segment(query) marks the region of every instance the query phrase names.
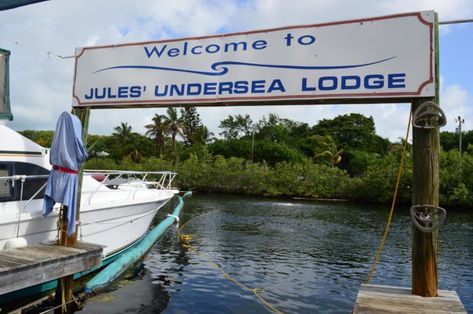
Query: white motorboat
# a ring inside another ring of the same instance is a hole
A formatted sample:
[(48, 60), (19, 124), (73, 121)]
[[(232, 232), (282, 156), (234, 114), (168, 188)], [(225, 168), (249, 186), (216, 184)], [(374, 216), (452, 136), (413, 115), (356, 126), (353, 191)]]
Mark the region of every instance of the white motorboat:
[[(83, 177), (80, 216), (78, 223), (78, 240), (104, 245), (104, 260), (125, 249), (140, 239), (147, 231), (155, 215), (176, 193), (171, 184), (176, 174), (169, 171), (153, 172), (112, 171), (93, 170), (85, 172)], [(54, 240), (58, 237), (57, 224), (60, 204), (56, 204), (52, 213), (46, 217), (42, 216), (44, 187), (50, 170), (48, 150), (40, 146), (0, 123), (0, 250), (11, 247)]]

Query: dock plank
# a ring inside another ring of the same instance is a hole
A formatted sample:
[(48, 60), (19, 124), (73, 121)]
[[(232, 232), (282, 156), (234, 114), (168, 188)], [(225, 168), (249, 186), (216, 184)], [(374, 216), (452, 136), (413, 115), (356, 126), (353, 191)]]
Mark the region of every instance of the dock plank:
[(50, 258), (51, 256), (50, 252), (46, 250), (40, 250), (32, 248), (28, 250), (23, 249), (23, 250), (17, 249), (19, 250), (12, 250), (6, 253), (7, 257), (13, 258), (22, 259), (26, 261), (30, 261), (30, 263), (34, 263), (40, 260), (46, 260)]
[(0, 295), (10, 292), (59, 278), (89, 269), (101, 265), (102, 261), (102, 253), (103, 247), (98, 245), (80, 242), (73, 247), (65, 247), (54, 244), (39, 244), (20, 248), (8, 249), (0, 251)]
[(363, 284), (360, 288), (353, 313), (361, 314), (362, 313), (452, 313), (467, 313), (456, 292), (454, 291), (438, 290), (438, 297), (423, 297), (412, 294), (410, 288), (386, 286)]
[[(16, 267), (19, 265), (25, 265), (34, 263), (34, 261), (30, 259), (27, 259), (19, 257), (6, 254), (2, 254), (1, 256), (0, 254), (0, 259), (2, 262), (3, 265), (3, 261), (4, 262), (11, 265), (15, 265), (12, 267)], [(1, 267), (0, 270), (2, 269)]]

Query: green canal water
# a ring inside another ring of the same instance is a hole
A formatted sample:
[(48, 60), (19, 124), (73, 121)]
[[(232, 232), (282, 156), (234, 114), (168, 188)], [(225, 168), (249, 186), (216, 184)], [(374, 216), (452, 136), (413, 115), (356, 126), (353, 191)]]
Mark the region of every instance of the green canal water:
[[(180, 225), (192, 219), (181, 232), (192, 235), (191, 243), (200, 253), (184, 248), (176, 238), (176, 227), (171, 228), (147, 256), (131, 280), (122, 281), (118, 290), (90, 299), (82, 313), (272, 313), (253, 293), (241, 288), (226, 278), (208, 262), (209, 258), (233, 278), (250, 288), (264, 288), (262, 296), (275, 307), (285, 313), (351, 313), (360, 284), (364, 283), (385, 227), (387, 209), (379, 206), (367, 206), (344, 203), (328, 203), (215, 195), (196, 195), (186, 200)], [(440, 228), (438, 262), (439, 288), (457, 291), (468, 312), (473, 312), (473, 210), (467, 211), (448, 211), (446, 223)], [(395, 213), (386, 245), (372, 281), (374, 284), (410, 286), (411, 274), (411, 226), (408, 211), (404, 208)], [(157, 221), (167, 213), (168, 209), (163, 209)]]

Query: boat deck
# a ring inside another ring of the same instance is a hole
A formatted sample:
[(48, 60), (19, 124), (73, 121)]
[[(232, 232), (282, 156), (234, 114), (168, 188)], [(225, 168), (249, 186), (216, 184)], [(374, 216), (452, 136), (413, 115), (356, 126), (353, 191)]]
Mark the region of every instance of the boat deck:
[(76, 273), (101, 265), (102, 261), (102, 253), (103, 247), (95, 244), (85, 243), (80, 242), (71, 247), (60, 246), (56, 244), (38, 244), (19, 248), (0, 250), (0, 295)]
[(467, 313), (463, 305), (455, 291), (438, 290), (438, 297), (427, 298), (411, 294), (411, 289), (398, 287), (386, 286), (363, 284), (359, 290), (355, 306), (353, 313), (435, 313), (439, 314), (444, 313)]

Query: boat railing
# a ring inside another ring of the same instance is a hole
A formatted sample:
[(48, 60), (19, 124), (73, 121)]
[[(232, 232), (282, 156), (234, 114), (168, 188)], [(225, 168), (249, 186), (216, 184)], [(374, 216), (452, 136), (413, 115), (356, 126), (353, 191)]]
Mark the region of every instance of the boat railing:
[[(0, 177), (0, 185), (3, 182), (11, 182), (10, 187), (14, 189), (16, 182), (20, 181), (20, 185), (19, 202), (23, 202), (24, 191), (25, 191), (24, 187), (27, 180), (47, 179), (49, 175), (14, 175), (12, 176), (4, 176)], [(32, 202), (45, 188), (47, 184), (47, 180), (28, 200), (22, 207), (18, 212), (17, 231), (15, 236), (19, 237), (20, 226), (21, 220), (21, 215)], [(13, 196), (14, 198), (14, 193)]]
[[(172, 190), (172, 182), (176, 175), (176, 173), (169, 171), (128, 171), (106, 170), (84, 170), (84, 176), (91, 176), (96, 178), (100, 184), (89, 196), (88, 201), (89, 205), (94, 193), (95, 195), (102, 185), (109, 187), (117, 187), (124, 184), (129, 186), (146, 184), (144, 186), (164, 190)], [(24, 201), (25, 183), (29, 180), (47, 179), (50, 175), (15, 175), (11, 176), (0, 176), (0, 185), (4, 182), (10, 182), (8, 188), (14, 189), (18, 181), (20, 185), (19, 199), (20, 204)], [(47, 180), (23, 205), (18, 211), (17, 232), (17, 237), (19, 236), (21, 216), (32, 202), (45, 188), (47, 184)], [(15, 192), (13, 192), (12, 198), (15, 199)], [(132, 194), (134, 199), (136, 191)], [(155, 181), (149, 181), (150, 177)], [(96, 176), (101, 176), (101, 180)]]
[[(0, 182), (9, 181), (11, 182), (11, 188), (14, 188), (16, 184), (15, 182), (20, 181), (20, 186), (19, 201), (23, 201), (24, 187), (25, 184), (27, 180), (43, 179), (47, 179), (49, 175), (15, 175), (11, 176), (4, 176), (0, 177)], [(46, 186), (47, 182), (45, 182), (29, 199), (27, 203), (26, 203), (24, 207), (26, 208), (31, 202)]]
[[(91, 192), (87, 199), (86, 203), (90, 204), (93, 197), (100, 189), (103, 186), (114, 189), (118, 188), (125, 185), (131, 187), (135, 186), (140, 187), (144, 186), (160, 190), (172, 190), (172, 182), (176, 176), (176, 172), (166, 171), (134, 171), (112, 170), (90, 170), (88, 169), (84, 171), (84, 176), (90, 176), (97, 180), (100, 184)], [(136, 189), (131, 196), (134, 200), (136, 193)]]

